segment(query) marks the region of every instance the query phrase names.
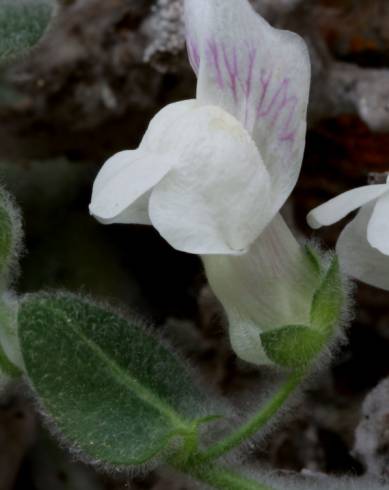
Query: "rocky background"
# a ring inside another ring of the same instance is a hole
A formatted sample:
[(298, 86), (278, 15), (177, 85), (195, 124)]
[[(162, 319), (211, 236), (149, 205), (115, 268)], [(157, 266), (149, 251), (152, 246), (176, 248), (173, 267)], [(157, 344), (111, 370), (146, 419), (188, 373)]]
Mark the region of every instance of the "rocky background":
[[(67, 289), (91, 294), (145, 315), (200, 367), (204, 381), (242, 410), (255, 406), (268, 374), (239, 363), (229, 349), (221, 310), (207, 287), (199, 259), (173, 250), (152, 229), (141, 227), (101, 226), (88, 216), (87, 208), (93, 179), (103, 161), (117, 151), (137, 146), (151, 116), (169, 102), (193, 97), (196, 82), (185, 55), (181, 0), (63, 0), (53, 26), (40, 45), (20, 62), (2, 70), (0, 89), (0, 175), (23, 209), (26, 244), (17, 288), (20, 293), (53, 288)], [(302, 239), (313, 236), (305, 224), (305, 214), (314, 206), (343, 191), (377, 178), (389, 169), (389, 2), (385, 0), (253, 0), (253, 5), (275, 25), (297, 31), (306, 38), (312, 53), (313, 79), (306, 154), (301, 179), (286, 211), (289, 220)], [(324, 368), (304, 391), (286, 425), (281, 422), (267, 439), (257, 444), (249, 462), (310, 475), (372, 475), (389, 483), (389, 381), (384, 381), (389, 374), (389, 295), (372, 288), (357, 286), (356, 293), (358, 307), (348, 335), (350, 341), (330, 367)], [(191, 489), (193, 485), (165, 472), (155, 472), (146, 477), (102, 474), (75, 462), (66, 451), (58, 447), (42, 424), (23, 388), (17, 387), (7, 393), (0, 405), (0, 490), (122, 490), (127, 488), (160, 490)], [(315, 235), (327, 246), (333, 246), (340, 228), (334, 227)]]

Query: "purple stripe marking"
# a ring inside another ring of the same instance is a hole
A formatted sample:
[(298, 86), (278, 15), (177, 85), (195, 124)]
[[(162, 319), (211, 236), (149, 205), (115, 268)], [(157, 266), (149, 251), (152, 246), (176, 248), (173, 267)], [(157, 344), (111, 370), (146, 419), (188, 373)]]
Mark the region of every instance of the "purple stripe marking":
[(271, 82), (272, 77), (272, 73), (271, 69), (267, 75), (266, 71), (262, 69), (261, 71), (260, 80), (260, 84), (261, 96), (259, 102), (257, 106), (257, 119), (258, 119), (264, 115), (262, 110), (263, 108), (268, 91), (270, 82)]
[(208, 43), (208, 52), (210, 64), (212, 65), (215, 70), (217, 84), (222, 91), (224, 88), (224, 81), (223, 76), (221, 70), (219, 56), (219, 49), (215, 40), (209, 40)]
[(232, 55), (230, 61), (225, 45), (222, 45), (223, 56), (224, 62), (226, 67), (230, 82), (229, 86), (230, 86), (235, 103), (239, 102), (238, 101), (237, 80), (238, 80), (239, 72), (237, 54), (235, 45), (232, 49)]

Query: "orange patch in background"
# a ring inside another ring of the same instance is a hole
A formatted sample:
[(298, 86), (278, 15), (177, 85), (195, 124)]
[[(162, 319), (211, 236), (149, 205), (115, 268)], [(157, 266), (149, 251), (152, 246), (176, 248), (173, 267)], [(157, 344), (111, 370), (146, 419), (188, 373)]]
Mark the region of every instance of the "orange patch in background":
[(351, 53), (355, 53), (359, 52), (370, 51), (378, 50), (379, 48), (378, 44), (373, 40), (372, 39), (361, 36), (355, 36), (351, 38), (349, 45), (349, 49)]

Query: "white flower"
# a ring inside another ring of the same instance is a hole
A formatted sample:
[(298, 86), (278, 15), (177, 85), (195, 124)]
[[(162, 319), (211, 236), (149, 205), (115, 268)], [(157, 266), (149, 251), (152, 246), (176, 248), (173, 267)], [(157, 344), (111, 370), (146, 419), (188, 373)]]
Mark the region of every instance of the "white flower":
[(361, 208), (356, 217), (345, 227), (338, 240), (336, 248), (342, 268), (348, 275), (366, 283), (389, 291), (389, 177), (386, 184), (373, 185), (357, 188), (340, 195), (310, 212), (307, 219), (311, 227), (316, 229), (322, 226), (331, 225), (344, 218), (351, 212)]
[(188, 53), (191, 63), (198, 76), (197, 99), (169, 105), (154, 117), (137, 151), (122, 151), (107, 161), (95, 181), (90, 209), (91, 214), (104, 223), (129, 223), (152, 224), (173, 247), (187, 252), (201, 254), (243, 254), (275, 216), (293, 189), (300, 171), (306, 133), (306, 115), (310, 78), (310, 65), (306, 45), (296, 34), (274, 29), (255, 13), (247, 0), (185, 0)]
[(247, 0), (185, 0), (187, 44), (190, 62), (198, 78), (196, 99), (169, 105), (154, 117), (137, 151), (123, 151), (106, 162), (95, 182), (89, 211), (103, 223), (129, 223), (152, 224), (175, 249), (202, 255), (209, 281), (228, 314), (233, 348), (241, 358), (257, 364), (269, 362), (261, 346), (260, 335), (264, 330), (297, 322), (307, 322), (313, 289), (303, 252), (278, 214), (295, 185), (299, 174), (305, 145), (306, 115), (310, 82), (310, 63), (305, 42), (295, 33), (274, 29), (254, 11)]

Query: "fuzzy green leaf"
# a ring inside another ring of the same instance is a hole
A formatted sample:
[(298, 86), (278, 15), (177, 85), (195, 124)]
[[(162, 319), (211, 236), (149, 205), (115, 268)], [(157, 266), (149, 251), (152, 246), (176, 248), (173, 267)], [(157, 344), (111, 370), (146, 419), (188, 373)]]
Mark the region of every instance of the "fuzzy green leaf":
[(325, 339), (321, 333), (309, 327), (301, 325), (290, 325), (262, 333), (261, 338), (262, 344), (268, 357), (275, 363), (283, 367), (292, 368), (299, 368), (307, 366), (314, 356), (320, 352), (323, 347)]
[(339, 262), (336, 256), (332, 262), (318, 289), (314, 295), (311, 310), (311, 325), (315, 328), (320, 328), (320, 330), (324, 332), (332, 327), (338, 322), (340, 317), (344, 299), (340, 273)]
[(141, 328), (97, 306), (71, 295), (37, 295), (28, 297), (22, 303), (19, 315), (19, 333), (27, 374), (47, 414), (52, 418), (67, 441), (85, 453), (89, 458), (116, 466), (141, 465), (172, 446), (172, 440), (181, 437), (193, 438), (201, 419), (208, 415), (204, 408), (204, 395), (197, 390), (184, 365), (168, 350)]
[(29, 48), (35, 45), (43, 35), (46, 30), (52, 16), (55, 5), (55, 0), (0, 0), (0, 62), (7, 61), (21, 54)]

